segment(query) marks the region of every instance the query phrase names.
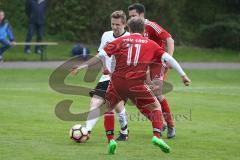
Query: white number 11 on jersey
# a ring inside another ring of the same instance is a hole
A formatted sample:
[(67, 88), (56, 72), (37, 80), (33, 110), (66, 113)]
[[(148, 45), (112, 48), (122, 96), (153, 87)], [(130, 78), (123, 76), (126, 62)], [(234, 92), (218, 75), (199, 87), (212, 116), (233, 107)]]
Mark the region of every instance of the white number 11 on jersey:
[[(133, 65), (136, 66), (137, 65), (139, 57), (141, 46), (141, 44), (136, 44), (134, 45), (136, 49)], [(131, 65), (132, 53), (133, 46), (131, 43), (130, 46), (128, 49), (127, 64), (129, 67)]]

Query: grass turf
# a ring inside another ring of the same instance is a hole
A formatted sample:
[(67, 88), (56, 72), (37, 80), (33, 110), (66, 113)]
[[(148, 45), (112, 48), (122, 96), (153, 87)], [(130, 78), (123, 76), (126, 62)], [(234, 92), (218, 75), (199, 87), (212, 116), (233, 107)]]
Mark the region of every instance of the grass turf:
[[(68, 132), (71, 126), (77, 123), (85, 124), (82, 122), (70, 122), (62, 121), (55, 116), (54, 109), (56, 104), (63, 99), (72, 99), (74, 102), (71, 111), (76, 113), (80, 111), (86, 111), (90, 100), (88, 97), (65, 95), (56, 92), (51, 89), (48, 84), (48, 80), (52, 70), (48, 70), (38, 69), (34, 70), (26, 69), (19, 70), (0, 69), (0, 155), (0, 159), (9, 160), (9, 159), (20, 160), (36, 159), (45, 160), (50, 159), (55, 160), (103, 159), (161, 159), (174, 160), (187, 159), (191, 160), (214, 159), (222, 160), (229, 159), (239, 159), (240, 155), (239, 148), (240, 132), (239, 125), (240, 103), (239, 105), (240, 93), (240, 77), (239, 70), (187, 70), (193, 82), (192, 86), (187, 88), (182, 85), (179, 78), (173, 70), (169, 75), (169, 82), (174, 83), (174, 91), (166, 95), (173, 111), (177, 129), (177, 136), (171, 140), (165, 140), (172, 148), (171, 154), (165, 154), (151, 144), (152, 133), (150, 124), (144, 117), (139, 115), (135, 107), (131, 106), (127, 106), (129, 121), (130, 137), (128, 142), (119, 142), (117, 152), (114, 156), (107, 155), (107, 145), (103, 125), (103, 121), (102, 116), (93, 131), (90, 141), (84, 144), (78, 144), (71, 141), (68, 136)], [(77, 77), (68, 77), (65, 83), (79, 84), (91, 87), (96, 85), (81, 82), (82, 74)], [(117, 123), (115, 135), (119, 128)]]

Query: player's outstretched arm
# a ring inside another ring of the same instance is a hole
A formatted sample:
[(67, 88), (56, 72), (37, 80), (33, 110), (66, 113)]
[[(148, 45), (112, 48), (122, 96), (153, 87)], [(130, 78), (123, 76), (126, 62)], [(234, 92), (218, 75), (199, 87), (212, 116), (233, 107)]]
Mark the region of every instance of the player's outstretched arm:
[(76, 65), (71, 68), (70, 74), (73, 75), (77, 75), (80, 69), (83, 69), (88, 67), (88, 65), (86, 64), (82, 64), (80, 65)]
[(191, 81), (181, 67), (177, 61), (171, 56), (167, 53), (165, 52), (162, 56), (161, 60), (162, 60), (163, 63), (167, 62), (168, 64), (178, 72), (181, 77), (183, 82), (185, 86), (189, 86), (191, 82)]
[(76, 65), (72, 67), (70, 72), (72, 76), (73, 75), (77, 75), (79, 71), (79, 70), (87, 68), (90, 66), (97, 65), (95, 64), (102, 63), (102, 60), (104, 59), (100, 58), (101, 56), (100, 57), (98, 53), (96, 56), (90, 59), (86, 62), (82, 64)]

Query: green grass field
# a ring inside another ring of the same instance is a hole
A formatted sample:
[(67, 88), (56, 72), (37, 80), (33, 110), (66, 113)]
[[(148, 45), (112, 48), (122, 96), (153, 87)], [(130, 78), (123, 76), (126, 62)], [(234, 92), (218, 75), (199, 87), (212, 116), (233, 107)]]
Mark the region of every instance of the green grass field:
[[(60, 120), (55, 116), (54, 109), (56, 104), (63, 99), (70, 99), (74, 100), (72, 112), (86, 111), (90, 100), (88, 97), (80, 97), (60, 94), (52, 90), (47, 83), (52, 70), (35, 69), (37, 70), (26, 69), (20, 70), (0, 69), (0, 160), (30, 160), (34, 159), (41, 160), (50, 160), (115, 159), (129, 159), (144, 160), (148, 159), (177, 160), (183, 159), (196, 160), (224, 160), (228, 159), (235, 160), (239, 159), (240, 155), (239, 148), (240, 134), (240, 103), (240, 74), (239, 70), (186, 70), (193, 82), (191, 86), (187, 88), (182, 85), (177, 75), (173, 70), (169, 75), (169, 82), (174, 83), (174, 91), (166, 95), (172, 108), (176, 122), (177, 136), (173, 139), (165, 141), (171, 146), (172, 150), (171, 154), (165, 154), (151, 144), (152, 133), (150, 123), (143, 117), (136, 117), (138, 112), (133, 106), (128, 106), (130, 137), (128, 142), (124, 142), (118, 143), (117, 155), (107, 155), (107, 145), (103, 125), (103, 117), (97, 124), (93, 131), (90, 141), (84, 144), (78, 144), (71, 141), (68, 136), (68, 132), (71, 126), (77, 123), (85, 124), (82, 122), (68, 122)], [(77, 77), (68, 77), (67, 83), (86, 85), (92, 88), (95, 84), (80, 83), (81, 75)], [(116, 135), (119, 128), (116, 122)]]

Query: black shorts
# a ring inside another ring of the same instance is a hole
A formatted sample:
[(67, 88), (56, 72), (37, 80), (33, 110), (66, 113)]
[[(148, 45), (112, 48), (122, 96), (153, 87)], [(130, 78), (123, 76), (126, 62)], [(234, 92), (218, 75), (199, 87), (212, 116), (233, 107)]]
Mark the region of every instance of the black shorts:
[(101, 97), (105, 99), (105, 95), (109, 84), (110, 80), (107, 81), (99, 82), (95, 88), (96, 89), (91, 90), (89, 93), (90, 96), (93, 97), (93, 95), (96, 95)]

